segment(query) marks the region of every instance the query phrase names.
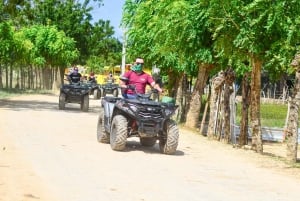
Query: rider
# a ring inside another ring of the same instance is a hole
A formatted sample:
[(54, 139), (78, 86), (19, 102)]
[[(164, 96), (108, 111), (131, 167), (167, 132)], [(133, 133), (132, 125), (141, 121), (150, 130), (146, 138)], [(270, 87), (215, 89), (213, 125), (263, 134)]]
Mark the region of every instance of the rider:
[[(158, 84), (156, 84), (152, 77), (148, 74), (143, 71), (144, 60), (141, 58), (137, 58), (134, 64), (131, 68), (131, 70), (125, 73), (120, 79), (120, 87), (124, 89), (123, 90), (122, 94), (124, 98), (133, 99), (131, 98), (136, 98), (136, 94), (134, 90), (130, 86), (134, 85), (135, 87), (136, 92), (140, 94), (145, 94), (145, 90), (147, 84), (156, 89), (157, 89), (161, 94), (162, 90)], [(122, 77), (128, 79), (126, 83)]]
[(114, 78), (112, 72), (109, 72), (108, 76), (107, 77), (107, 82), (110, 83), (114, 83)]
[(77, 83), (82, 79), (82, 75), (78, 72), (78, 67), (75, 66), (73, 69), (73, 70), (68, 76), (68, 80), (72, 83)]
[(97, 83), (96, 78), (94, 72), (91, 72), (89, 76), (88, 81), (92, 82), (93, 83)]

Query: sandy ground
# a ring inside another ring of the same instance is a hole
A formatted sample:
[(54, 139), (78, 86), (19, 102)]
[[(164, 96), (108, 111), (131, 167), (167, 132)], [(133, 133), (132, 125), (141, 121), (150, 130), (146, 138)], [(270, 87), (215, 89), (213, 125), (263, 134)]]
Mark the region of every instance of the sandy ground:
[(180, 127), (180, 139), (178, 149), (175, 155), (164, 155), (159, 153), (158, 144), (151, 148), (141, 147), (137, 139), (133, 138), (129, 139), (125, 151), (121, 152), (112, 151), (110, 145), (98, 143), (96, 139), (96, 126), (100, 104), (99, 100), (90, 100), (90, 109), (88, 113), (81, 112), (78, 104), (66, 104), (66, 110), (58, 110), (58, 96), (52, 95), (24, 95), (5, 100), (0, 100), (0, 201), (32, 201), (36, 200), (49, 201), (169, 201), (262, 201), (294, 201), (299, 200), (300, 170), (285, 163), (279, 157), (284, 155), (284, 147), (279, 144), (270, 144), (265, 146), (266, 155), (260, 155), (248, 150), (234, 148), (230, 145), (225, 145), (219, 142), (209, 141), (204, 137)]

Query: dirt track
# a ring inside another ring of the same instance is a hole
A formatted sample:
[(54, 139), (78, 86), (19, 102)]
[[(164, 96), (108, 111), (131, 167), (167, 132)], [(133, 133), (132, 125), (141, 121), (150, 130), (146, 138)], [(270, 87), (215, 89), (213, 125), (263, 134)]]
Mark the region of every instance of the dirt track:
[(78, 104), (68, 104), (65, 111), (58, 110), (58, 97), (54, 95), (28, 95), (0, 101), (0, 201), (31, 201), (35, 200), (50, 201), (162, 201), (259, 201), (294, 201), (299, 200), (300, 170), (291, 168), (281, 162), (249, 151), (234, 149), (229, 145), (224, 145), (218, 142), (207, 141), (207, 139), (184, 129), (180, 129), (180, 138), (178, 150), (175, 155), (160, 155), (158, 146), (151, 148), (145, 148), (140, 146), (137, 139), (132, 138), (128, 140), (126, 151), (122, 152), (112, 151), (108, 144), (99, 144), (96, 139), (96, 130), (97, 114), (100, 109), (98, 100), (90, 100), (90, 111), (86, 113), (80, 112)]

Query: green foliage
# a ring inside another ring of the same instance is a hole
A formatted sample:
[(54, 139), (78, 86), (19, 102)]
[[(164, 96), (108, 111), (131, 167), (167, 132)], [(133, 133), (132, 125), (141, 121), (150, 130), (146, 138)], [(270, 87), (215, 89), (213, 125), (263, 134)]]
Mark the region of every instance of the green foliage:
[(139, 54), (152, 64), (156, 64), (157, 66), (161, 67), (163, 72), (171, 68), (180, 72), (184, 71), (188, 74), (196, 74), (200, 63), (209, 63), (213, 62), (212, 44), (211, 35), (207, 25), (208, 16), (205, 10), (207, 4), (202, 4), (197, 1), (189, 1), (181, 0), (173, 1), (169, 0), (165, 1), (158, 1), (153, 0), (149, 1), (126, 1), (124, 9), (123, 23), (128, 30), (128, 54), (132, 57)]
[[(35, 25), (54, 26), (59, 31), (63, 31), (67, 37), (72, 38), (75, 42), (76, 49), (80, 52), (76, 58), (76, 63), (84, 64), (86, 60), (90, 56), (102, 56), (108, 60), (114, 60), (114, 63), (120, 63), (121, 57), (121, 44), (119, 40), (112, 37), (114, 33), (113, 27), (110, 26), (109, 21), (100, 20), (94, 24), (91, 24), (92, 18), (91, 12), (93, 9), (90, 4), (101, 6), (103, 5), (103, 0), (84, 0), (80, 1), (68, 0), (63, 0), (59, 1), (55, 0), (27, 0), (23, 1), (5, 1), (0, 8), (5, 12), (0, 14), (0, 21), (7, 16), (13, 20), (14, 25), (19, 28)], [(37, 57), (34, 63), (42, 64), (49, 60), (44, 57)], [(71, 51), (66, 54), (60, 57), (69, 57), (74, 56)], [(57, 46), (50, 49), (53, 51), (58, 51)], [(42, 54), (46, 54), (45, 50)]]
[(264, 63), (264, 68), (272, 74), (280, 74), (286, 71), (289, 66), (291, 59), (295, 53), (295, 44), (299, 44), (299, 19), (298, 14), (300, 7), (300, 1), (294, 1), (283, 0), (275, 1), (223, 1), (211, 0), (208, 12), (211, 14), (211, 21), (213, 34), (215, 42), (215, 47), (221, 57), (234, 58), (234, 66), (236, 65), (235, 61), (245, 61), (249, 60), (246, 55), (253, 54), (260, 58)]
[(58, 31), (56, 27), (50, 26), (35, 25), (30, 27), (26, 27), (20, 30), (20, 35), (24, 35), (22, 37), (33, 44), (33, 47), (30, 52), (30, 56), (31, 60), (30, 61), (38, 65), (52, 64), (54, 66), (60, 66), (65, 67), (74, 61), (78, 56), (78, 52), (75, 47), (75, 41), (72, 39), (65, 36), (64, 32)]
[(14, 33), (14, 29), (10, 21), (5, 21), (1, 23), (0, 24), (0, 62), (2, 59), (2, 62), (8, 62), (11, 58), (14, 55), (12, 55), (15, 48)]

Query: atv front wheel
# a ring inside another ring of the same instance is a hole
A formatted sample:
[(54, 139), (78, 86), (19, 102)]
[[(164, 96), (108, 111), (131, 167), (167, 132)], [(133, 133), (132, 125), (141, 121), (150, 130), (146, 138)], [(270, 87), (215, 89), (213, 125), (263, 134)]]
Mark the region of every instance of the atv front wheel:
[(60, 110), (64, 110), (65, 108), (65, 106), (66, 94), (62, 93), (60, 93), (59, 98), (59, 108)]
[(104, 143), (108, 143), (110, 142), (110, 138), (109, 133), (108, 134), (105, 130), (105, 121), (104, 112), (105, 111), (101, 110), (98, 118), (97, 129), (97, 138), (98, 142)]
[(178, 144), (179, 134), (179, 130), (175, 121), (173, 120), (169, 120), (165, 122), (164, 127), (163, 136), (159, 141), (159, 145), (161, 153), (166, 154), (174, 154), (176, 151)]
[(89, 95), (87, 94), (85, 95), (84, 96), (81, 103), (81, 107), (82, 111), (87, 112), (88, 112), (89, 106)]
[(155, 145), (157, 139), (154, 137), (143, 137), (145, 138), (140, 138), (140, 143), (142, 146), (151, 147)]
[(117, 151), (121, 151), (125, 149), (126, 142), (127, 136), (127, 125), (128, 123), (126, 118), (122, 115), (116, 115), (113, 119), (111, 127), (110, 140), (110, 144), (112, 149)]

